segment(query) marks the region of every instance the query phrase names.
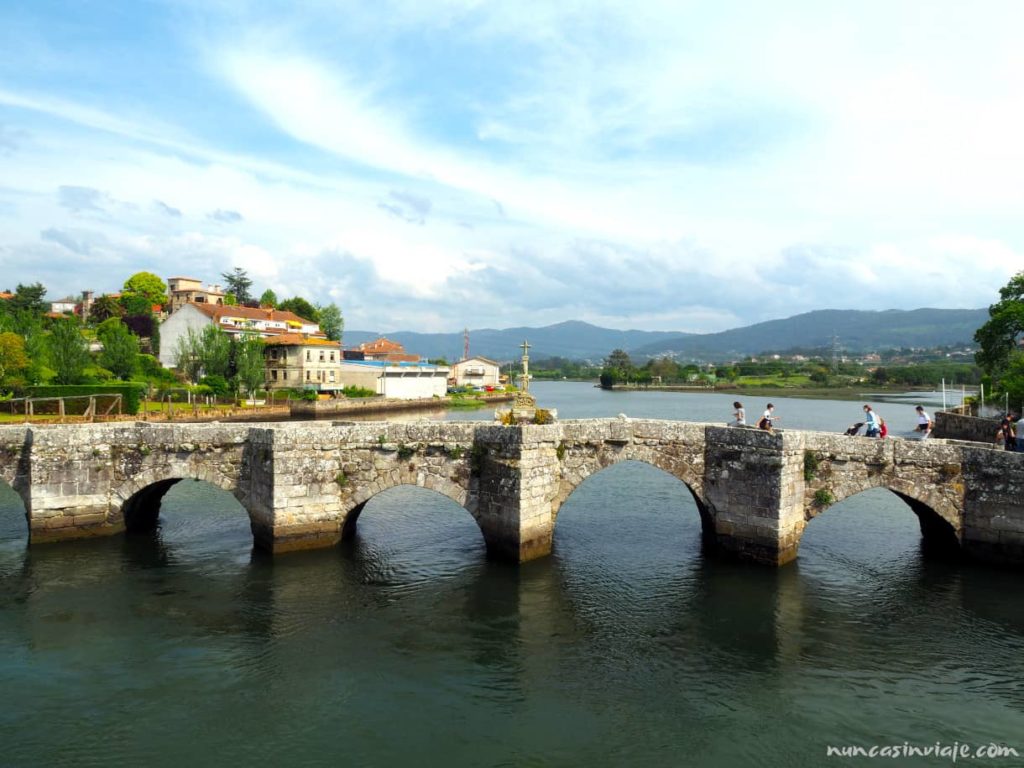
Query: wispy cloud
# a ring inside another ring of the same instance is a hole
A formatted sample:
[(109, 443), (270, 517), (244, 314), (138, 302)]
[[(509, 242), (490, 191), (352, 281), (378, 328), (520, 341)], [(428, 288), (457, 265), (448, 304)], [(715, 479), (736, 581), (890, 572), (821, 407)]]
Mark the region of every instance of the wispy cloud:
[(158, 211), (174, 218), (180, 218), (183, 212), (179, 209), (171, 206), (160, 200), (154, 200), (154, 205)]
[(71, 5), (59, 18), (44, 5), (0, 10), (0, 42), (17, 53), (0, 67), (0, 214), (0, 271), (14, 281), (51, 280), (53, 293), (74, 292), (108, 274), (113, 289), (135, 269), (194, 272), (209, 279), (237, 264), (279, 292), (341, 302), (350, 326), (438, 328), (556, 321), (576, 317), (619, 327), (709, 330), (820, 307), (982, 306), (1024, 261), (1019, 211), (1024, 207), (1024, 112), (1018, 92), (1024, 69), (1018, 37), (1024, 6), (997, 0), (969, 12), (951, 0), (937, 0), (925, 15), (907, 5), (867, 2), (852, 9), (805, 1), (761, 6), (730, 0), (710, 6), (667, 1), (475, 0), (274, 3), (232, 1), (199, 3), (139, 6), (148, 31), (144, 39)]
[(233, 224), (243, 221), (244, 217), (239, 212), (232, 210), (218, 209), (208, 214), (208, 219), (221, 223), (228, 223)]

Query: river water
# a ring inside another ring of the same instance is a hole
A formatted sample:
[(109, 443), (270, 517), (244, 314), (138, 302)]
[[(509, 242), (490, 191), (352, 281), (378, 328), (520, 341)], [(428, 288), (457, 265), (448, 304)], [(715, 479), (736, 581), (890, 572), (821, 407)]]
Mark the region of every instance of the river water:
[[(9, 488), (0, 495), (0, 766), (146, 765), (681, 766), (871, 764), (825, 757), (827, 746), (1006, 744), (1023, 756), (968, 764), (1024, 765), (1024, 581), (1020, 573), (925, 559), (914, 514), (889, 491), (869, 491), (839, 503), (807, 526), (798, 561), (779, 570), (733, 562), (701, 552), (699, 515), (684, 485), (648, 465), (623, 462), (588, 479), (559, 512), (553, 556), (518, 567), (488, 562), (475, 521), (452, 501), (419, 488), (392, 488), (367, 503), (356, 539), (336, 549), (271, 558), (252, 551), (247, 516), (229, 493), (185, 480), (167, 493), (157, 533), (27, 548), (23, 509)], [(726, 421), (734, 396), (705, 393), (607, 393), (584, 384), (537, 383), (534, 392), (563, 418), (617, 415)], [(774, 399), (782, 425), (840, 431), (861, 414), (859, 402)], [(877, 405), (896, 433), (914, 424), (912, 401)], [(944, 765), (948, 758), (912, 758), (889, 765)], [(747, 399), (748, 414), (760, 413), (764, 402)], [(491, 418), (488, 412), (455, 414), (456, 418)]]

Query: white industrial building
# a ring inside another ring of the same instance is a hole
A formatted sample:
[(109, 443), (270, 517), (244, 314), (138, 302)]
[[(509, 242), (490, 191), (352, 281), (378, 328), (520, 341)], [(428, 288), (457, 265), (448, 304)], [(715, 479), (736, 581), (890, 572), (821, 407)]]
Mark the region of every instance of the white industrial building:
[(371, 390), (384, 397), (400, 399), (414, 399), (446, 396), (449, 367), (422, 363), (344, 360), (340, 365), (342, 386), (356, 386)]

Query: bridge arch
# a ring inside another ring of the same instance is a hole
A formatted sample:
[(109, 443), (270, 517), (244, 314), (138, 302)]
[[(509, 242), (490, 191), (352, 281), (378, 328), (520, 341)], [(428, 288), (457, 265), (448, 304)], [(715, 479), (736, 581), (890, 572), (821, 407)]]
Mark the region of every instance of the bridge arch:
[(668, 454), (659, 451), (640, 448), (630, 445), (619, 451), (593, 453), (592, 459), (580, 462), (568, 461), (563, 469), (557, 497), (552, 507), (552, 525), (557, 524), (557, 517), (563, 503), (588, 479), (611, 467), (625, 463), (639, 464), (655, 468), (681, 482), (689, 492), (697, 508), (704, 536), (714, 536), (714, 520), (709, 508), (701, 496), (702, 478), (693, 467)]
[(343, 500), (341, 526), (341, 536), (343, 540), (352, 538), (356, 532), (358, 520), (367, 503), (376, 496), (390, 489), (402, 486), (409, 486), (423, 488), (449, 498), (469, 513), (479, 526), (480, 522), (474, 498), (470, 494), (468, 487), (448, 477), (442, 477), (437, 474), (422, 471), (413, 464), (406, 464), (382, 476), (373, 482), (356, 488)]
[(178, 482), (189, 479), (203, 481), (213, 486), (229, 492), (240, 502), (252, 521), (252, 513), (247, 506), (236, 479), (226, 475), (214, 466), (199, 464), (190, 464), (186, 466), (163, 466), (146, 469), (136, 474), (112, 491), (111, 498), (111, 518), (122, 522), (126, 530), (131, 532), (152, 530), (156, 525), (163, 496)]
[(844, 500), (873, 489), (885, 489), (903, 501), (917, 517), (924, 546), (930, 551), (943, 554), (954, 554), (959, 552), (963, 533), (963, 519), (961, 511), (935, 487), (922, 487), (904, 480), (879, 475), (855, 484), (844, 484), (842, 491), (829, 491), (825, 498), (831, 497), (827, 503), (822, 503), (823, 497), (819, 491), (814, 493), (808, 492), (808, 499), (805, 508), (805, 519), (808, 523)]

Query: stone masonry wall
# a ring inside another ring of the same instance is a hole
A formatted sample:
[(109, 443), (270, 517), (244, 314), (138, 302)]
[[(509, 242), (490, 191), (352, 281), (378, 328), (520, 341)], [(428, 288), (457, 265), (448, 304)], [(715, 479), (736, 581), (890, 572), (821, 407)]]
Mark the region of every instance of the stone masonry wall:
[(802, 485), (802, 476), (797, 476), (787, 467), (786, 456), (796, 450), (785, 444), (782, 432), (771, 433), (753, 429), (708, 426), (706, 433), (704, 495), (714, 524), (716, 541), (721, 548), (745, 558), (772, 564), (781, 564), (795, 557), (795, 544), (784, 546), (781, 541), (800, 534), (792, 529), (798, 525), (791, 510), (793, 498), (800, 489), (792, 486), (799, 479)]
[(248, 511), (256, 543), (274, 552), (331, 545), (353, 533), (363, 505), (373, 496), (398, 484), (416, 485), (448, 496), (476, 518), (491, 555), (520, 562), (550, 553), (558, 509), (586, 477), (621, 460), (646, 461), (680, 479), (695, 495), (706, 533), (726, 551), (761, 562), (781, 564), (794, 558), (805, 524), (835, 502), (870, 488), (885, 487), (899, 494), (920, 517), (925, 539), (948, 533), (957, 547), (978, 558), (1024, 564), (1024, 455), (943, 440), (881, 440), (790, 430), (771, 432), (679, 422), (622, 418), (507, 427), (476, 422), (217, 424), (162, 424), (128, 423), (0, 427), (0, 476), (23, 496), (33, 542), (118, 533), (143, 505), (155, 515), (162, 495), (177, 479), (196, 478), (232, 492)]
[(475, 514), (476, 503), (470, 468), (475, 425), (446, 422), (422, 422), (405, 424), (371, 422), (348, 425), (289, 423), (272, 427), (273, 482), (272, 521), (259, 535), (259, 544), (275, 552), (331, 545), (354, 531), (357, 516), (368, 499), (391, 487), (404, 484), (415, 485), (444, 494)]
[(194, 477), (233, 492), (237, 490), (242, 469), (248, 427), (221, 425), (152, 425), (135, 422), (74, 426), (32, 426), (30, 501), (30, 537), (33, 542), (115, 533), (124, 529), (123, 506), (134, 494), (155, 483), (169, 479)]
[(999, 425), (999, 420), (940, 411), (935, 414), (935, 421), (931, 437), (993, 444)]

